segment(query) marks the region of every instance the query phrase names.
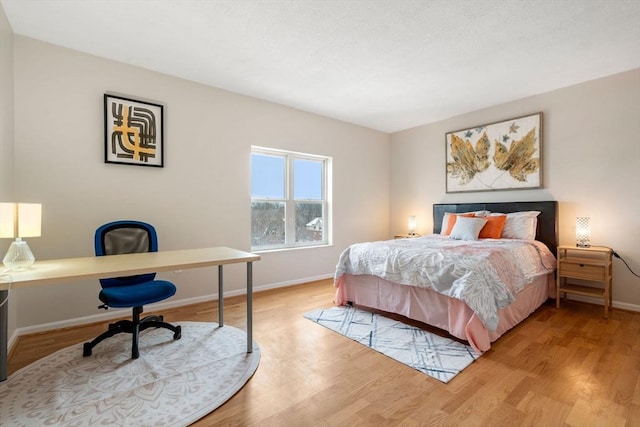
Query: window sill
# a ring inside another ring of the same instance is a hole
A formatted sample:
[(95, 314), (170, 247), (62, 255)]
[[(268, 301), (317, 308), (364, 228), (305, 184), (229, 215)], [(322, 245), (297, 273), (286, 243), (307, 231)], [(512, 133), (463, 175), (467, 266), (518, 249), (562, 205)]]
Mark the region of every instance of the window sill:
[(259, 254), (290, 251), (297, 250), (312, 249), (332, 247), (332, 244), (327, 243), (323, 244), (304, 246), (299, 246), (285, 247), (277, 248), (261, 249), (251, 250), (252, 253)]

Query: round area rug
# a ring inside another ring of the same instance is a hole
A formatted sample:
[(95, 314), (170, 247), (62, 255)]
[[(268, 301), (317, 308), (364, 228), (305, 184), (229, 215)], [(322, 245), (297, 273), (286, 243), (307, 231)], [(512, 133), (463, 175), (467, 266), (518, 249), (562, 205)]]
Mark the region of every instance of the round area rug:
[(82, 357), (82, 343), (61, 350), (17, 371), (0, 384), (0, 426), (32, 426), (36, 425), (73, 426), (113, 425), (140, 426), (184, 426), (194, 422), (223, 404), (245, 384), (257, 369), (260, 357), (259, 347), (254, 343), (252, 353), (246, 353), (247, 336), (245, 331), (229, 326), (219, 328), (217, 323), (178, 322), (182, 327), (182, 339), (174, 341), (172, 332), (164, 329), (149, 329), (140, 333), (140, 359), (131, 360), (131, 334), (119, 334), (100, 343), (94, 348), (92, 356)]

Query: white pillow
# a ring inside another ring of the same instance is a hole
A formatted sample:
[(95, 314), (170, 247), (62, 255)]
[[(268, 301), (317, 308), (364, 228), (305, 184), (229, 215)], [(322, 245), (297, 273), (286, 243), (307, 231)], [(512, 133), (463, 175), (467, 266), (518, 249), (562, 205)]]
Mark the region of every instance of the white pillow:
[[(537, 217), (540, 213), (540, 211), (523, 211), (521, 212), (508, 213), (507, 216), (501, 238), (515, 239), (534, 240), (536, 235), (537, 223)], [(490, 216), (501, 215), (506, 215), (501, 213), (491, 213)]]
[(481, 230), (487, 222), (486, 218), (478, 217), (465, 217), (459, 216), (456, 221), (449, 237), (453, 239), (464, 240), (478, 240), (478, 237)]
[(453, 213), (447, 212), (444, 213), (442, 222), (441, 226), (441, 230), (440, 234), (444, 234), (448, 227), (449, 221), (449, 216), (452, 214), (457, 214), (459, 215), (473, 213), (477, 217), (482, 217), (486, 216), (490, 214), (490, 211), (484, 210), (479, 210), (481, 211), (463, 212), (457, 212)]

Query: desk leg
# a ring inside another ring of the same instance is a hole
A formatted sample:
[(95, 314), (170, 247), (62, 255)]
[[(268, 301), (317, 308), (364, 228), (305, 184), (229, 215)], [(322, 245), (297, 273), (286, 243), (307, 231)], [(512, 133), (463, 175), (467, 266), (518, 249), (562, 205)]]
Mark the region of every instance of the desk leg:
[(247, 265), (247, 353), (253, 353), (252, 338), (252, 286), (253, 288), (252, 279), (252, 262), (248, 262)]
[(7, 380), (8, 347), (8, 307), (9, 303), (8, 298), (8, 291), (3, 289), (0, 293), (0, 302), (5, 301), (5, 302), (0, 308), (0, 382)]
[(224, 306), (223, 293), (224, 293), (223, 288), (223, 266), (219, 264), (218, 269), (218, 276), (219, 292), (218, 298), (219, 310), (219, 327), (224, 326), (223, 313)]

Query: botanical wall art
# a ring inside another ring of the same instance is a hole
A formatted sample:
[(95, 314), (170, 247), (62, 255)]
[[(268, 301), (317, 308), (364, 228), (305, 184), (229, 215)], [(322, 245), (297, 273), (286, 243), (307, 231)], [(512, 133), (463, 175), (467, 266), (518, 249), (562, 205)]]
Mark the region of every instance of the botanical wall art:
[(105, 162), (146, 166), (163, 167), (164, 163), (163, 152), (163, 106), (142, 101), (104, 94), (105, 123)]
[(446, 135), (446, 193), (462, 192), (541, 188), (541, 140), (542, 112), (531, 115), (448, 133)]

